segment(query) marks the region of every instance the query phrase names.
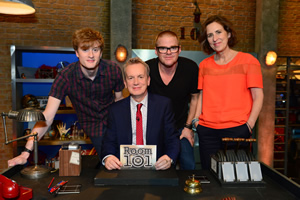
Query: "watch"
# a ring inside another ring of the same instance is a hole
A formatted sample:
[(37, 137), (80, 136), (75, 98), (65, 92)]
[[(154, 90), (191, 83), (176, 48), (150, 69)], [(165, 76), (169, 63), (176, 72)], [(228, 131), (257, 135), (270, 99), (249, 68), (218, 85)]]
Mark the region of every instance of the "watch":
[(183, 127), (190, 129), (191, 131), (192, 127), (192, 124), (185, 124), (185, 126)]
[(25, 146), (23, 152), (28, 152), (29, 154), (33, 151), (27, 148)]

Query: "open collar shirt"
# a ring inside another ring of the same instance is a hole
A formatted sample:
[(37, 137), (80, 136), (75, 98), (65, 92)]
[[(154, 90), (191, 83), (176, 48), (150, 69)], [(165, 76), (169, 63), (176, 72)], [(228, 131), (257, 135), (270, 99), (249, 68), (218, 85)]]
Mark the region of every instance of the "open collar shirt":
[(94, 80), (85, 77), (85, 76), (81, 70), (79, 62), (72, 63), (61, 71), (54, 80), (49, 96), (62, 100), (68, 95), (75, 110), (80, 124), (86, 134), (90, 136), (102, 136), (104, 129), (107, 125), (107, 120), (108, 108), (114, 101), (114, 92), (122, 91), (124, 87), (121, 70), (117, 64), (108, 60), (101, 59), (99, 65), (97, 74)]

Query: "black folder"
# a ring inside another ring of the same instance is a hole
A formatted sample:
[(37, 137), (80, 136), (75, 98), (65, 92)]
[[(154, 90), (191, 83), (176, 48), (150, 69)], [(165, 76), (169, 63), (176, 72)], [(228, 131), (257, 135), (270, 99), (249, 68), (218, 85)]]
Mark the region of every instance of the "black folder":
[(176, 171), (176, 169), (172, 168), (171, 168), (167, 170), (159, 170), (161, 171), (151, 170), (138, 169), (132, 170), (112, 170), (110, 171), (103, 168), (102, 167), (96, 176), (95, 175), (94, 181), (94, 185), (96, 186), (100, 186), (123, 185), (157, 185), (174, 186), (178, 186), (179, 179), (178, 178)]

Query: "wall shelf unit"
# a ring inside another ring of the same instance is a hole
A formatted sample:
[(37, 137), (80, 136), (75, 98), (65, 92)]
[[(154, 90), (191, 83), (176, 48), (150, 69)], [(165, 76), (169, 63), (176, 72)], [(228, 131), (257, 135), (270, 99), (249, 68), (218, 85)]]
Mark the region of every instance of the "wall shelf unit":
[[(44, 65), (48, 67), (56, 67), (61, 62), (71, 63), (78, 61), (73, 48), (72, 48), (41, 46), (17, 46), (13, 45), (10, 47), (11, 57), (11, 75), (12, 97), (12, 110), (16, 111), (22, 109), (22, 97), (27, 94), (31, 94), (35, 96), (43, 97), (47, 98), (51, 88), (54, 78), (35, 78), (38, 69)], [(64, 109), (59, 109), (54, 120), (58, 120), (66, 123), (66, 127), (69, 128), (77, 119), (76, 113), (73, 109), (61, 107)], [(66, 140), (60, 140), (58, 138), (50, 139), (41, 139), (38, 144), (43, 146), (50, 145), (61, 145), (67, 142), (76, 142), (80, 144), (91, 144), (90, 139)], [(24, 135), (24, 130), (32, 127), (35, 123), (24, 123), (13, 121), (13, 138), (19, 137)], [(26, 141), (19, 141), (14, 143), (14, 156), (18, 155), (22, 151)], [(20, 73), (24, 71), (27, 73)]]
[[(291, 155), (297, 153), (300, 148), (300, 143), (297, 144), (298, 138), (300, 138), (300, 57), (278, 56), (277, 64), (276, 87), (275, 120), (274, 152), (274, 160), (273, 165), (275, 169), (284, 174), (288, 176), (292, 173), (289, 172), (289, 163), (291, 163), (293, 159), (297, 159), (297, 156), (291, 159)], [(296, 144), (296, 149), (291, 147), (292, 143)]]

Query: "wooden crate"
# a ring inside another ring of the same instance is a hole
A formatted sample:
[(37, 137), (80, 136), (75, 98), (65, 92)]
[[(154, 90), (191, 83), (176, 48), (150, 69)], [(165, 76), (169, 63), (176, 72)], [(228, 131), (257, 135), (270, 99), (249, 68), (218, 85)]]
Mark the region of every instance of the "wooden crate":
[(72, 150), (64, 150), (60, 149), (59, 152), (59, 176), (80, 176), (81, 170), (81, 147), (78, 148), (80, 149)]

